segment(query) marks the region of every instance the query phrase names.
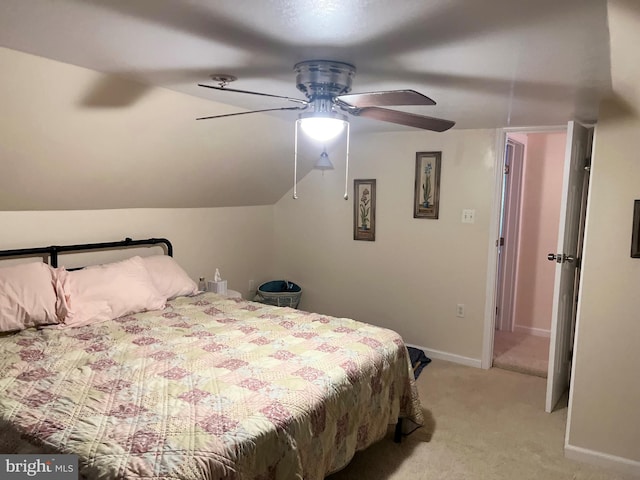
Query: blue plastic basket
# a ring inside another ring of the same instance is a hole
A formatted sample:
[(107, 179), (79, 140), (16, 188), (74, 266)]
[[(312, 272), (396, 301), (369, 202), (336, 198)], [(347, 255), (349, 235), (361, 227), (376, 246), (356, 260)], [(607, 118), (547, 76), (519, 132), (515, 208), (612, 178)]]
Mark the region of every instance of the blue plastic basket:
[(302, 294), (302, 288), (295, 283), (284, 280), (273, 280), (260, 285), (253, 300), (262, 303), (282, 307), (286, 307), (297, 308)]

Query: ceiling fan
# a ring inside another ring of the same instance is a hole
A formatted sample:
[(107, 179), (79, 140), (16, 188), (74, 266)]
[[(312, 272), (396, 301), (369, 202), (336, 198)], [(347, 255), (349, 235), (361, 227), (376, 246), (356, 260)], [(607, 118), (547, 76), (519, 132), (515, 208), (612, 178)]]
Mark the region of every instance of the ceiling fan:
[[(352, 82), (356, 70), (353, 65), (338, 61), (312, 60), (298, 63), (294, 66), (297, 88), (306, 95), (306, 100), (271, 94), (229, 88), (225, 86), (236, 78), (229, 75), (222, 75), (212, 77), (220, 82), (220, 86), (197, 84), (201, 87), (231, 92), (278, 98), (300, 104), (299, 106), (283, 107), (201, 117), (196, 120), (201, 120), (272, 111), (290, 110), (301, 111), (300, 118), (304, 120), (315, 118), (335, 119), (341, 121), (348, 121), (344, 113), (418, 128), (440, 132), (447, 130), (456, 124), (452, 121), (385, 108), (387, 106), (436, 105), (435, 101), (424, 95), (413, 90), (397, 90), (350, 94)], [(305, 123), (310, 124), (314, 122), (303, 122), (303, 131)], [(324, 122), (328, 125), (334, 122)]]
[(294, 182), (293, 199), (297, 198), (296, 188), (297, 180), (297, 161), (298, 127), (310, 137), (319, 141), (327, 141), (339, 135), (347, 127), (347, 171), (345, 177), (345, 193), (344, 198), (348, 200), (348, 163), (349, 129), (348, 115), (364, 117), (431, 131), (442, 132), (456, 125), (453, 121), (385, 108), (391, 106), (436, 105), (435, 101), (416, 91), (408, 89), (404, 90), (378, 91), (363, 93), (349, 93), (356, 70), (353, 65), (339, 61), (311, 60), (298, 63), (293, 67), (296, 74), (296, 87), (305, 95), (306, 99), (302, 99), (251, 91), (227, 88), (226, 84), (237, 79), (230, 75), (215, 75), (211, 78), (219, 82), (219, 86), (197, 84), (201, 87), (230, 92), (282, 99), (299, 105), (294, 106), (273, 108), (202, 117), (196, 119), (203, 120), (274, 111), (300, 111), (296, 122), (294, 160)]

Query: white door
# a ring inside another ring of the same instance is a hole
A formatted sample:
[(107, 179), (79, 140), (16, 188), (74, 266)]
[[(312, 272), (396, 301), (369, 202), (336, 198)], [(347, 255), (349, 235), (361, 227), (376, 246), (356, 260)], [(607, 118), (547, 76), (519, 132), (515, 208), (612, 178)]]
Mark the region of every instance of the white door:
[(568, 123), (565, 159), (557, 252), (549, 254), (549, 260), (556, 262), (556, 271), (554, 289), (546, 401), (545, 411), (551, 412), (567, 389), (569, 384), (572, 337), (572, 327), (576, 312), (580, 259), (578, 258), (579, 244), (582, 240), (581, 227), (583, 204), (587, 197), (582, 194), (587, 186), (584, 181), (586, 170), (591, 153), (591, 129), (574, 122)]

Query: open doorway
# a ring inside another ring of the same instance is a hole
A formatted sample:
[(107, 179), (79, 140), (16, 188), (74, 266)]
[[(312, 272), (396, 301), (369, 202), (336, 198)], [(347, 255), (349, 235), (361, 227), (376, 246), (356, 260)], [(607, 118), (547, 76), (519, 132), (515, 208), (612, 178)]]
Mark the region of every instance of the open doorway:
[(495, 323), (492, 366), (543, 377), (547, 377), (553, 303), (555, 267), (547, 258), (547, 254), (557, 249), (566, 141), (566, 130), (556, 131), (507, 133), (506, 137), (499, 236)]

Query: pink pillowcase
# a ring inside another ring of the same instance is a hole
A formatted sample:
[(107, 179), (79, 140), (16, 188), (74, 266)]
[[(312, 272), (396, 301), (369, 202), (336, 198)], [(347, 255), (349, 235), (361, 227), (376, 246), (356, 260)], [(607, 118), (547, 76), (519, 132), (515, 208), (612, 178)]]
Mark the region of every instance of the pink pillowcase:
[(141, 258), (137, 256), (118, 262), (88, 267), (84, 269), (75, 271), (67, 271), (61, 268), (59, 275), (64, 291), (64, 299), (66, 314), (64, 321), (64, 326), (76, 327), (117, 318), (129, 314), (150, 310), (163, 310), (167, 298), (158, 292)]
[(148, 271), (155, 286), (161, 295), (170, 299), (180, 296), (195, 295), (198, 291), (198, 286), (172, 257), (165, 255), (154, 255), (147, 257), (143, 257), (142, 260)]
[(40, 261), (0, 268), (0, 332), (18, 331), (26, 328), (59, 323), (60, 304), (56, 289), (59, 285), (54, 270), (48, 265)]

